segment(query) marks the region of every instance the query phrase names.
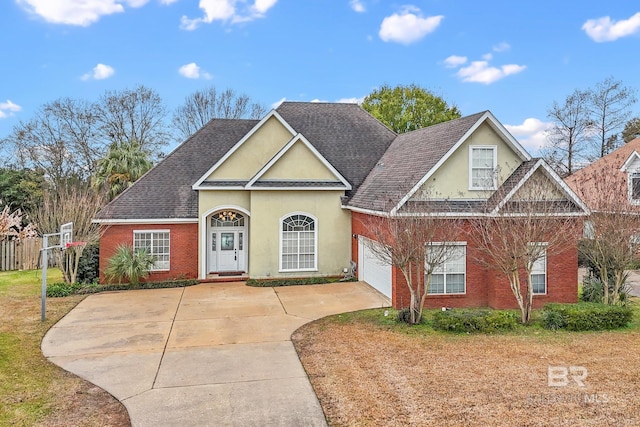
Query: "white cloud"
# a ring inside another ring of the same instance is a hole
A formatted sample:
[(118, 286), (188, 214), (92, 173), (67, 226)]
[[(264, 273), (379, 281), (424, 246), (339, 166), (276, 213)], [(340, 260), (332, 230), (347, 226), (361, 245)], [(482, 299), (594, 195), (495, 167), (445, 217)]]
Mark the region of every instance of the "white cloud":
[(232, 24), (251, 21), (265, 16), (266, 12), (276, 4), (278, 0), (255, 0), (248, 5), (246, 0), (200, 0), (199, 7), (204, 11), (204, 17), (192, 19), (182, 15), (180, 28), (184, 30), (195, 30), (202, 24), (207, 24), (216, 21), (231, 22)]
[(178, 1), (179, 0), (160, 0), (160, 3), (165, 5), (169, 5), (174, 3)]
[(350, 6), (355, 12), (362, 13), (366, 11), (366, 8), (364, 4), (361, 0), (350, 0)]
[(408, 45), (421, 39), (436, 29), (444, 17), (443, 15), (427, 17), (423, 17), (420, 10), (413, 6), (406, 6), (400, 13), (396, 13), (383, 19), (379, 32), (379, 37), (386, 42), (395, 42)]
[(455, 68), (465, 63), (466, 63), (468, 58), (464, 56), (451, 55), (444, 60), (445, 67), (450, 68)]
[(617, 21), (613, 20), (608, 16), (595, 19), (589, 19), (583, 24), (582, 28), (591, 39), (597, 42), (603, 42), (614, 41), (619, 38), (631, 35), (639, 31), (640, 29), (640, 11), (629, 18)]
[(490, 66), (487, 61), (473, 61), (469, 66), (460, 68), (456, 74), (463, 82), (474, 82), (486, 84), (490, 84), (503, 78), (509, 75), (516, 74), (526, 69), (525, 65), (509, 64), (498, 67)]
[(502, 42), (497, 45), (493, 46), (492, 49), (495, 52), (503, 52), (509, 50), (511, 46), (507, 43), (506, 42)]
[(5, 102), (0, 102), (0, 119), (3, 118), (10, 117), (8, 116), (13, 116), (15, 112), (17, 112), (21, 111), (22, 107), (14, 103), (10, 100), (6, 99), (8, 100)]
[(336, 102), (339, 103), (358, 104), (359, 106), (363, 102), (365, 97), (355, 98), (357, 97), (349, 97), (347, 98), (342, 98), (337, 100)]
[(96, 22), (103, 16), (124, 12), (126, 6), (135, 8), (144, 6), (150, 0), (16, 0), (20, 6), (31, 14), (39, 16), (48, 22), (59, 24), (75, 25), (80, 26), (88, 26)]
[(181, 66), (178, 70), (179, 74), (186, 78), (193, 79), (200, 79), (200, 78), (209, 80), (213, 77), (211, 74), (203, 70), (194, 62)]
[(544, 122), (536, 118), (526, 118), (522, 124), (518, 125), (509, 125), (505, 124), (505, 128), (531, 153), (535, 156), (539, 154), (541, 148), (547, 144), (547, 131), (554, 125), (550, 122)]
[(106, 79), (114, 75), (115, 71), (113, 67), (103, 64), (99, 63), (93, 68), (91, 72), (86, 73), (81, 76), (81, 80), (85, 81), (93, 79), (94, 80), (101, 80)]
[(493, 59), (493, 55), (491, 53), (487, 53), (487, 54), (482, 55), (482, 59), (485, 61), (489, 61)]

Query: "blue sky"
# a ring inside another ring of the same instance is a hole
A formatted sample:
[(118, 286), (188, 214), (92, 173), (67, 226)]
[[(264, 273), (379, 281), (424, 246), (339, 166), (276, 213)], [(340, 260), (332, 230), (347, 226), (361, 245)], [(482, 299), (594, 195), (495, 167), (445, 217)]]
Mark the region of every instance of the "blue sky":
[[(361, 99), (381, 84), (419, 84), (458, 106), (465, 115), (488, 109), (533, 153), (544, 140), (544, 129), (549, 126), (546, 111), (554, 100), (561, 101), (576, 88), (588, 88), (610, 75), (640, 90), (640, 5), (626, 0), (599, 1), (494, 1), (410, 0), (401, 2), (372, 0), (12, 0), (0, 4), (0, 23), (5, 35), (0, 63), (0, 138), (5, 137), (19, 120), (28, 120), (42, 104), (63, 97), (94, 100), (106, 90), (130, 89), (141, 83), (158, 91), (171, 111), (190, 93), (213, 84), (218, 89), (232, 88), (271, 108), (283, 99), (298, 101), (351, 101)], [(640, 105), (636, 105), (635, 114), (640, 116)]]

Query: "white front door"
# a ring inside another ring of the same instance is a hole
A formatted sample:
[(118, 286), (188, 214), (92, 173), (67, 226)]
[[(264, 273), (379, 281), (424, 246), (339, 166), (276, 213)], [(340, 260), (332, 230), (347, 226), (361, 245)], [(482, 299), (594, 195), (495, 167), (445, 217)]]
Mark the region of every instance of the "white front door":
[(225, 211), (214, 214), (209, 221), (208, 238), (208, 245), (209, 249), (208, 258), (208, 273), (231, 272), (245, 272), (247, 263), (246, 259), (247, 237), (247, 230), (244, 216), (240, 213), (232, 211)]
[(218, 271), (238, 271), (238, 231), (218, 231), (218, 240), (220, 243), (218, 257)]

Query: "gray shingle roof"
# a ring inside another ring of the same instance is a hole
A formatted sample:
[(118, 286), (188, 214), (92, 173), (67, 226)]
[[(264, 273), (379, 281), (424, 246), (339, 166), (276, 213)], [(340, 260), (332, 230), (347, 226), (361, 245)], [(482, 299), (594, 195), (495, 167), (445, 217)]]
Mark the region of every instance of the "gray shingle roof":
[(338, 171), (352, 186), (353, 190), (346, 192), (347, 196), (352, 196), (374, 166), (397, 135), (356, 104), (284, 102), (276, 110), (292, 127), (295, 131), (301, 133)]
[(214, 119), (184, 142), (133, 185), (106, 206), (96, 215), (95, 219), (151, 219), (198, 218), (198, 194), (191, 187), (205, 173), (237, 142), (259, 122), (253, 120)]
[(415, 186), (486, 112), (481, 112), (476, 114), (445, 122), (399, 135), (384, 154), (371, 171), (350, 201), (348, 206), (379, 211), (388, 211), (393, 207)]

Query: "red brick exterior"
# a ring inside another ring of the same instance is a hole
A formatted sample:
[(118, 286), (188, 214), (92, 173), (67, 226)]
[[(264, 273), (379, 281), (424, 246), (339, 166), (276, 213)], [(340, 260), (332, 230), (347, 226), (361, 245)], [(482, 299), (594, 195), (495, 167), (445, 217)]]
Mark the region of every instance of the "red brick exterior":
[[(515, 309), (519, 307), (505, 275), (489, 270), (477, 260), (481, 257), (468, 234), (461, 230), (459, 241), (467, 241), (466, 252), (466, 293), (462, 295), (427, 295), (424, 307), (430, 308), (447, 307), (489, 307), (499, 309)], [(547, 259), (547, 295), (534, 295), (534, 308), (538, 308), (549, 302), (561, 302), (572, 303), (577, 302), (578, 294), (578, 254), (576, 241), (570, 243), (563, 253), (555, 255), (549, 255)], [(392, 267), (392, 305), (396, 308), (408, 307), (410, 299), (410, 293), (403, 274), (399, 269)], [(352, 232), (356, 235), (372, 238), (365, 225), (369, 215), (352, 212)], [(352, 239), (352, 260), (358, 261), (358, 239)], [(523, 273), (521, 279), (523, 295), (526, 289)], [(576, 226), (579, 230), (582, 221), (577, 219)]]
[(170, 230), (170, 271), (151, 272), (146, 281), (158, 281), (179, 278), (198, 278), (198, 223), (192, 223), (187, 224), (134, 224), (104, 226), (102, 236), (100, 240), (100, 260), (99, 264), (100, 274), (100, 281), (104, 282), (104, 270), (108, 264), (109, 259), (119, 245), (124, 244), (133, 245), (133, 232), (141, 230)]

